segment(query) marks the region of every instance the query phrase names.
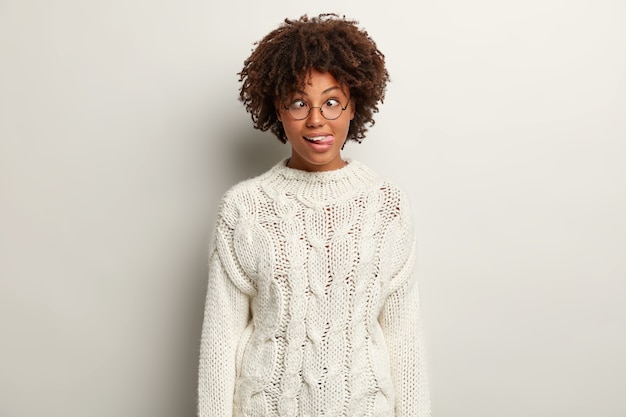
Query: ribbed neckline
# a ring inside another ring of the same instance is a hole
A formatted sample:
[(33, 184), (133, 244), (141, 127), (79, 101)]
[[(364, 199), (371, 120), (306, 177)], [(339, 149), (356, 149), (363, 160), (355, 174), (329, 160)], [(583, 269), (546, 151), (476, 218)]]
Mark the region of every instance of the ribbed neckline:
[(367, 189), (371, 188), (379, 177), (371, 170), (362, 163), (350, 159), (346, 159), (347, 164), (343, 167), (336, 170), (317, 172), (311, 172), (287, 167), (288, 158), (285, 158), (269, 170), (264, 176), (263, 182), (270, 189), (281, 194), (294, 196), (307, 205), (316, 206), (349, 199)]

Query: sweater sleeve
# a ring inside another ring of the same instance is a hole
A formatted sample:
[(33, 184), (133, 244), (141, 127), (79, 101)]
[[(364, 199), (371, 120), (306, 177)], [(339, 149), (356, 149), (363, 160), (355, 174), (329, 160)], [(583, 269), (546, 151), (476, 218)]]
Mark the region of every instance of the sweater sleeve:
[(415, 274), (416, 242), (410, 220), (410, 214), (407, 206), (402, 204), (400, 216), (397, 220), (399, 224), (392, 243), (394, 255), (400, 257), (394, 262), (398, 267), (391, 279), (390, 293), (385, 301), (379, 316), (379, 320), (385, 339), (388, 348), (395, 394), (395, 407), (396, 417), (430, 417), (430, 396), (424, 350), (419, 301), (419, 294)]
[(198, 381), (198, 417), (231, 417), (233, 413), (233, 397), (237, 372), (236, 367), (236, 353), (239, 340), (250, 320), (250, 294), (243, 285), (232, 246), (232, 230), (228, 225), (221, 213), (214, 234), (214, 239), (209, 256), (209, 272), (201, 339)]

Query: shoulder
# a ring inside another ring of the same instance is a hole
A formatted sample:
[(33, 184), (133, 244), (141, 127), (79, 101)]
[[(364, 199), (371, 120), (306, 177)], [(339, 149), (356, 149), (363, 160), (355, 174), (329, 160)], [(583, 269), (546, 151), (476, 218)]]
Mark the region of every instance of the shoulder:
[(283, 170), (286, 164), (286, 159), (283, 159), (266, 171), (256, 176), (244, 180), (234, 185), (225, 192), (222, 199), (228, 201), (235, 200), (259, 193), (266, 185), (269, 182)]
[(259, 204), (265, 200), (267, 184), (275, 174), (278, 165), (259, 175), (239, 182), (229, 188), (221, 197), (218, 211), (221, 218), (233, 221), (237, 218), (247, 214), (253, 215), (258, 209)]
[(404, 194), (403, 188), (394, 179), (375, 170), (371, 168), (363, 162), (355, 160), (350, 160), (350, 164), (356, 166), (353, 174), (360, 175), (371, 178), (371, 182), (373, 186), (383, 188), (390, 191), (394, 193)]
[(410, 196), (406, 189), (401, 186), (398, 182), (388, 176), (382, 175), (372, 170), (360, 162), (362, 169), (371, 172), (371, 176), (375, 179), (372, 182), (370, 193), (375, 193), (380, 195), (382, 199), (381, 203), (387, 206), (403, 212), (410, 212)]
[(243, 215), (245, 218), (245, 213), (254, 212), (255, 203), (258, 199), (259, 188), (255, 178), (245, 180), (233, 186), (224, 193), (220, 200), (218, 211), (219, 219), (233, 228), (235, 224)]
[(254, 177), (240, 182), (230, 187), (221, 197), (221, 204), (232, 205), (237, 205), (243, 203), (248, 199), (252, 198), (255, 194), (259, 192), (259, 188), (260, 184), (259, 177)]

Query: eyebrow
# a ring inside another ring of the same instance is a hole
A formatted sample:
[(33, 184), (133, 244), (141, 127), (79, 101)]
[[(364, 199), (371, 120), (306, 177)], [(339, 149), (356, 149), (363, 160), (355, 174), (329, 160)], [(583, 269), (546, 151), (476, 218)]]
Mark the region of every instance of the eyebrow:
[[(338, 86), (333, 86), (324, 90), (321, 94), (323, 95), (335, 90), (338, 89), (341, 91), (344, 96), (345, 96), (345, 94), (342, 89)], [(309, 95), (305, 92), (301, 90), (296, 90), (296, 92), (304, 96), (308, 96)]]

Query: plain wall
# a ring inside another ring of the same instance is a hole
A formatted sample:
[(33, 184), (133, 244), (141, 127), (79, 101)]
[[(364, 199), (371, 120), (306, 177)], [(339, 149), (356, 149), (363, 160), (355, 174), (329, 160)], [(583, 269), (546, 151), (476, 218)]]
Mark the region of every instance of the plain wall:
[(332, 10), (359, 20), (385, 53), (392, 81), (376, 122), (364, 144), (347, 144), (344, 156), (359, 159), (403, 186), (411, 197), (419, 243), (418, 268), (435, 417), (626, 417), (626, 51), (626, 2), (605, 0), (443, 1), (230, 2), (141, 0), (71, 1), (0, 0), (0, 417), (181, 417), (195, 414), (197, 358), (206, 283), (206, 258), (219, 196), (236, 182), (261, 173), (289, 153), (271, 134), (256, 132), (238, 100), (237, 74), (256, 41), (286, 18)]

